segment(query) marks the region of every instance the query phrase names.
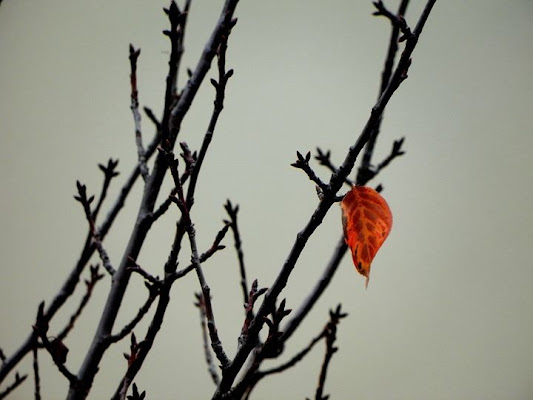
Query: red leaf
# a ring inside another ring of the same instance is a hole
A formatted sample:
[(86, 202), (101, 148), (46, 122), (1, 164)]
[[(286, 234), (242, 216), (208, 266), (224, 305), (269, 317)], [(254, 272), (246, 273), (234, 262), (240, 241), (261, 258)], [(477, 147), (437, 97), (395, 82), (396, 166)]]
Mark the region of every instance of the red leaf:
[(371, 188), (360, 186), (354, 186), (351, 191), (346, 194), (341, 203), (343, 228), (346, 243), (351, 250), (353, 261), (358, 272), (367, 278), (365, 286), (368, 286), (371, 263), (377, 252), (387, 237), (392, 227), (392, 214), (386, 201), (378, 192)]

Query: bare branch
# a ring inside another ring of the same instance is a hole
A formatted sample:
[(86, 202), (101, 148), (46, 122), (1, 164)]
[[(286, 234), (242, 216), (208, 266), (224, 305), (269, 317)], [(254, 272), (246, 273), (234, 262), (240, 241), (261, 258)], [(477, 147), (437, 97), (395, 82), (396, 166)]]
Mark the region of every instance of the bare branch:
[(329, 190), (328, 186), (318, 177), (309, 165), (309, 162), (311, 155), (309, 151), (304, 158), (301, 153), (297, 151), (297, 161), (291, 164), (293, 167), (301, 169), (308, 175), (309, 179), (316, 183), (316, 185), (320, 188), (322, 193)]
[(40, 387), (40, 376), (39, 372), (38, 353), (38, 349), (37, 342), (36, 342), (32, 352), (33, 352), (33, 360), (34, 382), (34, 399), (37, 400), (41, 400)]
[(96, 228), (94, 218), (90, 208), (90, 203), (94, 200), (94, 196), (88, 197), (86, 191), (86, 186), (77, 181), (78, 195), (73, 197), (82, 204), (87, 220), (89, 224), (90, 233), (92, 234), (94, 244), (99, 254), (102, 261), (104, 267), (108, 273), (112, 276), (116, 272), (112, 265), (109, 257), (106, 250), (104, 248), (100, 238), (100, 235)]
[(237, 205), (233, 206), (229, 199), (228, 199), (224, 207), (230, 218), (230, 225), (233, 233), (234, 239), (234, 244), (239, 264), (240, 280), (241, 287), (243, 292), (243, 298), (246, 305), (248, 302), (248, 287), (246, 275), (246, 269), (244, 261), (244, 256), (242, 248), (242, 243), (239, 230), (238, 223), (238, 216), (239, 206)]
[(324, 396), (323, 394), (325, 381), (329, 365), (332, 357), (338, 350), (338, 348), (334, 346), (336, 339), (337, 326), (341, 319), (345, 318), (347, 314), (341, 312), (341, 304), (339, 304), (335, 310), (330, 310), (330, 320), (324, 329), (324, 335), (326, 339), (326, 349), (324, 358), (319, 377), (319, 379), (315, 395), (315, 400), (327, 400), (329, 396)]
[(133, 330), (137, 325), (143, 318), (150, 309), (154, 301), (159, 294), (160, 290), (160, 284), (145, 283), (145, 285), (149, 291), (149, 295), (145, 302), (139, 309), (137, 313), (133, 319), (127, 324), (126, 324), (118, 334), (109, 336), (107, 340), (111, 343), (115, 343), (121, 340), (133, 331)]
[(205, 360), (208, 368), (208, 371), (215, 385), (218, 385), (220, 378), (218, 374), (218, 371), (214, 363), (209, 344), (208, 337), (206, 321), (207, 317), (206, 314), (206, 310), (205, 301), (201, 292), (195, 294), (197, 300), (194, 305), (199, 308), (200, 314), (200, 320), (202, 335), (202, 339), (204, 351)]
[(56, 338), (51, 343), (46, 335), (48, 330), (48, 323), (44, 318), (44, 302), (41, 302), (39, 306), (36, 321), (33, 327), (36, 333), (41, 340), (44, 347), (48, 351), (61, 374), (67, 378), (71, 384), (78, 384), (78, 377), (69, 371), (65, 365), (68, 349), (61, 340)]
[(259, 371), (258, 374), (261, 378), (268, 375), (284, 372), (286, 370), (296, 365), (300, 361), (311, 351), (315, 344), (319, 342), (324, 336), (324, 332), (322, 332), (311, 340), (309, 344), (303, 349), (290, 359), (286, 362), (276, 367), (263, 371)]
[(232, 362), (227, 369), (212, 399), (221, 399), (229, 392), (237, 374), (255, 345), (256, 338), (264, 323), (264, 318), (274, 305), (278, 296), (285, 286), (300, 255), (309, 238), (321, 223), (324, 217), (334, 202), (336, 194), (353, 168), (356, 159), (365, 144), (369, 139), (387, 104), (394, 93), (407, 76), (407, 71), (410, 64), (410, 57), (416, 46), (418, 37), (435, 1), (429, 0), (412, 37), (407, 40), (406, 45), (396, 69), (387, 88), (372, 109), (370, 116), (363, 130), (354, 144), (350, 148), (342, 164), (336, 173), (332, 175), (327, 190), (303, 230), (298, 233), (295, 241), (275, 281), (265, 296), (263, 302), (250, 326), (248, 339), (239, 349)]
[(285, 342), (290, 338), (301, 322), (307, 315), (318, 299), (328, 286), (347, 250), (347, 246), (343, 237), (341, 237), (338, 242), (332, 255), (322, 274), (309, 294), (298, 309), (294, 312), (288, 322), (283, 328), (282, 340)]
[(135, 49), (130, 43), (129, 49), (130, 71), (131, 99), (131, 103), (130, 107), (132, 111), (134, 121), (135, 133), (135, 139), (141, 175), (146, 183), (149, 173), (146, 162), (145, 151), (143, 144), (141, 126), (141, 115), (139, 111), (138, 89), (137, 84), (137, 76), (136, 72), (137, 68), (137, 61), (141, 51), (140, 49)]
[(175, 195), (175, 193), (174, 188), (169, 195), (161, 204), (156, 211), (152, 214), (152, 218), (154, 222), (158, 220), (168, 209), (172, 203), (172, 199)]
[[(175, 158), (174, 161), (169, 159), (170, 168), (176, 186), (177, 194), (177, 198), (175, 202), (181, 211), (185, 221), (185, 226), (188, 236), (192, 255), (191, 260), (195, 268), (205, 304), (205, 309), (207, 324), (211, 341), (211, 345), (213, 350), (221, 364), (223, 369), (227, 366), (230, 362), (223, 349), (217, 330), (210, 297), (210, 289), (203, 273), (197, 249), (196, 238), (196, 232), (193, 224), (190, 218), (189, 210), (186, 203), (177, 170), (177, 164)], [(168, 153), (168, 156), (173, 158), (172, 153)]]
[(168, 140), (170, 133), (170, 129), (169, 124), (171, 116), (171, 112), (178, 100), (177, 87), (177, 79), (181, 58), (183, 51), (183, 36), (188, 12), (182, 12), (177, 5), (175, 1), (172, 1), (168, 9), (163, 9), (168, 17), (170, 24), (170, 29), (162, 32), (170, 39), (171, 50), (169, 62), (169, 68), (166, 80), (165, 99), (164, 112), (162, 121), (163, 133), (163, 140)]
[(250, 325), (254, 318), (254, 313), (253, 311), (255, 303), (261, 295), (262, 296), (267, 290), (267, 288), (258, 289), (258, 282), (256, 278), (252, 283), (249, 295), (247, 296), (248, 300), (245, 304), (245, 320), (243, 325), (241, 329), (241, 334), (239, 338), (239, 346), (246, 342), (248, 339), (248, 333)]
[(56, 337), (60, 340), (64, 340), (68, 334), (73, 328), (77, 320), (83, 311), (89, 300), (91, 296), (96, 283), (104, 277), (104, 275), (99, 273), (99, 265), (90, 266), (90, 279), (85, 279), (86, 291), (85, 295), (82, 298), (78, 307), (71, 317), (68, 324), (66, 326)]
[(144, 400), (146, 395), (146, 391), (144, 391), (141, 393), (138, 392), (137, 384), (133, 383), (133, 389), (132, 394), (133, 395), (127, 396), (127, 400)]
[(0, 393), (0, 399), (4, 399), (5, 398), (26, 380), (28, 376), (27, 374), (22, 376), (17, 372), (15, 375), (15, 379), (13, 383), (9, 385), (6, 389), (1, 392)]
[(104, 181), (102, 187), (101, 194), (100, 194), (98, 203), (95, 209), (92, 213), (93, 220), (96, 220), (104, 200), (106, 197), (108, 189), (110, 185), (111, 180), (115, 177), (119, 175), (119, 171), (115, 171), (119, 161), (117, 160), (109, 159), (107, 166), (100, 164), (98, 166), (104, 174)]
[(220, 42), (217, 48), (218, 70), (218, 81), (211, 79), (211, 82), (215, 89), (216, 94), (212, 113), (197, 159), (195, 160), (194, 167), (191, 173), (190, 180), (187, 192), (186, 203), (189, 208), (192, 206), (197, 182), (202, 165), (213, 136), (220, 113), (223, 111), (226, 86), (233, 73), (232, 69), (226, 72), (225, 65), (227, 45), (228, 38), (231, 30), (238, 20), (232, 18), (221, 32)]
[[(398, 46), (400, 31), (400, 25), (392, 23), (392, 27), (389, 41), (389, 45), (382, 74), (379, 95), (380, 97), (387, 87), (392, 76), (394, 64), (398, 50)], [(382, 119), (380, 119), (375, 126), (374, 131), (363, 152), (362, 161), (357, 174), (357, 182), (359, 185), (363, 185), (367, 182), (367, 178), (372, 170), (372, 159), (377, 138), (380, 132), (380, 128)], [(403, 18), (407, 10), (409, 0), (401, 0), (398, 10), (396, 18), (402, 18), (403, 22), (406, 22)]]
[[(55, 296), (49, 304), (43, 318), (49, 321), (54, 317), (56, 313), (73, 293), (79, 281), (80, 276), (96, 248), (91, 239), (92, 236), (90, 231), (83, 247), (78, 260)], [(101, 240), (103, 240), (122, 208), (133, 186), (140, 174), (140, 168), (137, 164), (133, 169), (121, 190), (104, 221), (100, 226), (99, 231)], [(6, 377), (28, 352), (32, 350), (33, 342), (36, 337), (36, 333), (32, 330), (20, 346), (2, 365), (0, 369), (0, 382), (2, 382)], [(146, 157), (149, 158), (153, 155), (159, 140), (160, 133), (158, 132), (148, 147), (146, 153)], [(98, 210), (98, 205), (93, 214), (95, 217)], [(105, 197), (102, 189), (101, 201)], [(118, 173), (110, 170), (115, 177)], [(111, 160), (108, 164), (108, 169), (110, 166)]]
[[(322, 149), (321, 149), (317, 147), (317, 154), (314, 158), (319, 161), (320, 165), (322, 165), (328, 168), (332, 173), (336, 173), (337, 171), (337, 167), (332, 163), (331, 158), (331, 153), (329, 149), (327, 152), (323, 152)], [(351, 187), (353, 186), (353, 182), (349, 179), (345, 177), (345, 183)]]
[(391, 12), (386, 8), (381, 0), (373, 2), (373, 3), (377, 10), (373, 15), (378, 16), (383, 16), (388, 18), (393, 26), (401, 31), (403, 35), (399, 40), (402, 41), (412, 39), (413, 35), (402, 14), (396, 15)]
[(150, 108), (146, 107), (143, 107), (143, 110), (147, 116), (152, 122), (155, 126), (157, 131), (160, 132), (162, 128), (161, 124), (155, 116), (153, 112)]
[[(200, 263), (203, 263), (209, 259), (213, 255), (218, 251), (224, 249), (225, 247), (224, 245), (220, 245), (220, 243), (224, 237), (228, 230), (230, 225), (226, 223), (222, 229), (218, 232), (213, 243), (210, 248), (200, 255)], [(173, 273), (167, 276), (166, 278), (169, 283), (171, 283), (178, 279), (179, 279), (186, 275), (195, 269), (193, 262), (185, 268), (179, 271)]]
[(131, 272), (135, 272), (139, 274), (154, 286), (160, 287), (162, 285), (162, 281), (158, 278), (160, 277), (155, 277), (149, 273), (135, 262), (136, 261), (131, 258), (129, 258), (130, 264), (131, 264), (128, 268)]

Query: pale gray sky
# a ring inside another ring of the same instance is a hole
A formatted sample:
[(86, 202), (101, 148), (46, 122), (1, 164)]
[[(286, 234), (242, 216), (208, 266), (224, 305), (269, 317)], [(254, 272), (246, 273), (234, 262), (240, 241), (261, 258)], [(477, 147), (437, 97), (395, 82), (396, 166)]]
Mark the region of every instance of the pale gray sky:
[[(533, 2), (529, 0), (438, 0), (414, 55), (409, 77), (394, 97), (386, 113), (378, 156), (386, 156), (393, 140), (405, 135), (407, 155), (395, 161), (378, 179), (394, 215), (394, 229), (374, 261), (369, 289), (346, 256), (329, 290), (286, 350), (288, 358), (320, 331), (327, 318), (327, 310), (340, 302), (350, 315), (338, 328), (338, 353), (334, 356), (325, 389), (332, 399), (527, 399), (533, 397), (533, 272), (530, 247), (533, 240), (532, 79)], [(0, 7), (0, 150), (2, 279), (0, 283), (0, 347), (10, 356), (31, 328), (39, 301), (51, 299), (77, 258), (87, 230), (81, 207), (73, 199), (76, 178), (86, 183), (91, 193), (99, 190), (101, 174), (96, 165), (111, 157), (120, 159), (120, 179), (126, 177), (136, 156), (129, 102), (128, 43), (142, 48), (138, 66), (140, 101), (160, 114), (168, 53), (167, 39), (160, 32), (168, 26), (161, 8), (169, 3), (135, 1), (93, 2), (5, 0)], [(297, 232), (301, 229), (317, 203), (314, 186), (302, 172), (289, 167), (297, 150), (330, 149), (337, 164), (362, 128), (375, 99), (389, 32), (388, 21), (372, 17), (371, 1), (241, 1), (237, 9), (238, 23), (231, 36), (227, 64), (236, 70), (227, 90), (227, 102), (199, 185), (194, 217), (202, 249), (209, 246), (225, 215), (222, 205), (228, 197), (242, 207), (240, 217), (249, 275), (266, 287), (272, 282)], [(136, 382), (152, 399), (208, 399), (214, 389), (204, 364), (197, 311), (192, 305), (199, 284), (191, 275), (173, 289), (172, 305), (158, 341)], [(242, 322), (241, 300), (231, 240), (227, 250), (206, 265), (221, 337), (231, 357)], [(322, 269), (342, 231), (339, 210), (334, 208), (307, 247), (285, 291), (288, 308), (296, 308)], [(295, 399), (313, 395), (323, 353), (322, 345), (291, 372), (265, 380), (256, 391), (255, 399)], [(89, 344), (109, 286), (108, 278), (97, 287), (92, 301), (78, 328), (66, 343), (70, 349), (67, 365), (76, 372)], [(185, 65), (193, 67), (223, 2), (194, 2), (187, 34)], [(138, 262), (159, 276), (170, 245), (176, 212), (155, 228)], [(121, 353), (128, 351), (127, 339), (107, 354), (90, 399), (109, 398), (126, 366)], [(207, 84), (183, 126), (181, 139), (196, 149), (211, 111), (212, 88)], [(137, 208), (139, 187), (105, 243), (113, 261), (118, 263)], [(45, 353), (41, 353), (44, 398), (63, 398), (68, 387)], [(119, 321), (127, 321), (146, 295), (140, 279), (135, 279)], [(32, 399), (32, 382), (26, 382), (10, 399)], [(414, 0), (407, 19), (413, 25), (425, 1)], [(50, 332), (60, 328), (76, 302), (60, 313)], [(147, 141), (153, 130), (145, 117), (142, 124)], [(22, 374), (32, 371), (29, 358), (18, 369)], [(316, 165), (316, 171), (325, 179), (329, 173)], [(144, 325), (136, 330), (137, 338), (143, 335)], [(394, 10), (398, 1), (385, 2)]]

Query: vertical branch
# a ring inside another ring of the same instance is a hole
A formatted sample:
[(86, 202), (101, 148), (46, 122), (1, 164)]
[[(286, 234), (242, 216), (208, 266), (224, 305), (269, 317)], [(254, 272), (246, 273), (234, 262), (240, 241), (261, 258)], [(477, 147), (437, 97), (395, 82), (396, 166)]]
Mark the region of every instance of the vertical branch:
[(317, 387), (315, 395), (315, 400), (327, 400), (329, 396), (323, 396), (325, 382), (329, 365), (333, 356), (339, 349), (335, 346), (337, 327), (341, 319), (345, 318), (347, 314), (341, 312), (341, 305), (339, 304), (335, 311), (330, 310), (330, 320), (324, 329), (324, 334), (326, 342), (326, 349), (320, 373)]
[(162, 136), (163, 140), (168, 139), (169, 135), (169, 123), (172, 109), (178, 100), (177, 89), (177, 77), (183, 50), (183, 46), (182, 37), (184, 33), (186, 18), (186, 14), (182, 13), (175, 1), (171, 1), (169, 8), (164, 10), (169, 19), (170, 25), (170, 29), (162, 32), (170, 38), (171, 51), (169, 61), (169, 68), (166, 80), (165, 97), (164, 111), (162, 120), (163, 134)]
[[(391, 33), (389, 41), (389, 45), (382, 74), (380, 89), (378, 97), (382, 95), (390, 81), (392, 75), (394, 63), (398, 50), (398, 46), (400, 31), (399, 25), (392, 23), (391, 26)], [(359, 168), (357, 176), (357, 181), (360, 182), (367, 180), (366, 174), (372, 171), (372, 158), (378, 135), (379, 135), (382, 118), (380, 118), (375, 127), (374, 131), (366, 145), (363, 153), (361, 165)], [(409, 0), (402, 0), (399, 6), (397, 14), (398, 16), (403, 18), (407, 10), (409, 4)]]
[(39, 370), (38, 355), (38, 351), (37, 340), (33, 349), (33, 360), (34, 382), (34, 399), (37, 400), (41, 400), (40, 389), (40, 377)]
[(218, 385), (220, 379), (218, 375), (216, 367), (214, 363), (210, 348), (208, 342), (208, 336), (206, 324), (206, 318), (207, 320), (204, 297), (200, 292), (196, 294), (197, 301), (194, 305), (200, 310), (200, 320), (205, 360), (208, 368), (208, 371), (215, 385)]
[(145, 150), (143, 144), (141, 126), (141, 116), (139, 110), (139, 106), (137, 82), (137, 77), (136, 73), (137, 67), (137, 61), (141, 51), (140, 49), (135, 49), (130, 43), (129, 50), (129, 56), (131, 72), (130, 74), (131, 96), (131, 103), (130, 107), (132, 111), (135, 129), (135, 137), (141, 176), (146, 183), (149, 173), (146, 161)]
[[(179, 69), (184, 51), (184, 44), (185, 38), (186, 26), (191, 4), (191, 0), (185, 0), (185, 4), (183, 8), (181, 24), (180, 29), (180, 34), (177, 43), (175, 62), (176, 62), (176, 70), (180, 70)], [(174, 81), (172, 85), (173, 87), (173, 93), (176, 94), (178, 87), (178, 75), (177, 72), (174, 76)]]
[(210, 288), (206, 280), (200, 261), (196, 240), (196, 231), (191, 219), (188, 206), (184, 196), (183, 189), (177, 167), (177, 162), (172, 153), (165, 153), (175, 185), (177, 197), (172, 198), (182, 213), (182, 218), (184, 222), (184, 227), (189, 238), (191, 253), (191, 261), (196, 271), (198, 280), (200, 285), (205, 306), (205, 311), (208, 329), (211, 341), (211, 345), (214, 352), (221, 364), (223, 369), (229, 364), (229, 360), (223, 349), (222, 344), (219, 338), (212, 306), (210, 292)]
[(233, 233), (234, 239), (235, 251), (236, 249), (239, 264), (240, 278), (241, 287), (243, 292), (244, 304), (248, 304), (248, 295), (249, 291), (247, 283), (246, 270), (244, 262), (244, 255), (242, 249), (242, 243), (238, 226), (238, 215), (239, 207), (237, 204), (234, 208), (229, 199), (227, 202), (224, 206), (230, 218), (230, 225)]
[(192, 206), (196, 186), (202, 164), (212, 139), (218, 119), (224, 107), (225, 90), (226, 86), (234, 71), (231, 69), (226, 72), (225, 67), (226, 54), (228, 37), (237, 20), (233, 18), (221, 33), (220, 43), (217, 49), (218, 67), (218, 81), (211, 79), (211, 83), (214, 87), (216, 92), (213, 110), (210, 121), (201, 146), (194, 168), (191, 173), (190, 180), (187, 192), (187, 202), (188, 208)]

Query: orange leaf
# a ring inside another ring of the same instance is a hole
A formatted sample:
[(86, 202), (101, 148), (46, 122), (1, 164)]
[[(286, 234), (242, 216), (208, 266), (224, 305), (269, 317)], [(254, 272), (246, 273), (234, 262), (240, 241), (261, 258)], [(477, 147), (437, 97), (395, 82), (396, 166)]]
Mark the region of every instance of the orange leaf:
[(377, 252), (390, 232), (392, 225), (392, 214), (386, 201), (378, 192), (371, 188), (362, 186), (355, 186), (346, 194), (341, 203), (343, 228), (346, 243), (351, 250), (353, 261), (358, 272), (367, 278), (365, 287), (368, 286), (371, 263)]

